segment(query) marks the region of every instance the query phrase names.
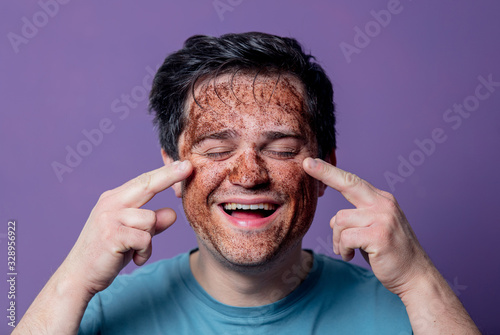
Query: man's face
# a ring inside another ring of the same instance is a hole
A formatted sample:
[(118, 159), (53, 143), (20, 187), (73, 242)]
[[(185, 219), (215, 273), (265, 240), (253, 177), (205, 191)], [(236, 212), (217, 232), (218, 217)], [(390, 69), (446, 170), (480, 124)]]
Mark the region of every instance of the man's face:
[(254, 75), (225, 75), (202, 83), (195, 89), (196, 103), (191, 97), (187, 110), (188, 115), (185, 128), (179, 139), (179, 151), (181, 160), (191, 160), (195, 172), (183, 183), (183, 203), (186, 215), (194, 230), (200, 243), (200, 248), (205, 248), (219, 259), (234, 265), (260, 265), (301, 246), (301, 241), (312, 221), (318, 197), (319, 182), (307, 175), (302, 167), (302, 161), (307, 157), (317, 155), (317, 144), (306, 119), (303, 87), (298, 80), (290, 76), (258, 76), (254, 83)]

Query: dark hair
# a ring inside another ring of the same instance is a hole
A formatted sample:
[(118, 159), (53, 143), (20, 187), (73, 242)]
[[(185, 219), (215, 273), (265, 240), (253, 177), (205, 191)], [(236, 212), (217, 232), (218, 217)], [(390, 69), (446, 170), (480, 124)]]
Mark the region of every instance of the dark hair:
[(302, 47), (296, 40), (258, 32), (236, 34), (226, 34), (219, 37), (196, 35), (186, 40), (182, 49), (167, 56), (154, 78), (150, 98), (149, 110), (156, 113), (154, 121), (159, 133), (160, 145), (172, 159), (179, 159), (178, 140), (185, 124), (184, 109), (197, 80), (210, 76), (244, 69), (257, 71), (276, 70), (280, 73), (291, 74), (298, 78), (304, 85), (306, 92), (306, 104), (311, 128), (317, 139), (318, 145), (318, 156), (324, 158), (336, 147), (335, 134), (335, 121), (332, 84), (321, 66), (314, 62), (315, 57), (304, 53)]

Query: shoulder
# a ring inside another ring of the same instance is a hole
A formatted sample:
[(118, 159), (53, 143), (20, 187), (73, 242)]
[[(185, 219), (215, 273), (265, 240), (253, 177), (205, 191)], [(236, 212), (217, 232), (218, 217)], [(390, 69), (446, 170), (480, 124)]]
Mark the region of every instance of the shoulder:
[(185, 269), (189, 267), (189, 253), (183, 253), (169, 259), (165, 259), (143, 266), (129, 274), (122, 274), (116, 277), (110, 286), (106, 289), (96, 294), (89, 305), (89, 307), (93, 305), (98, 307), (99, 310), (107, 311), (120, 310), (132, 301), (139, 303), (149, 303), (156, 300), (159, 295), (169, 292), (176, 292), (183, 284), (182, 274)]
[[(374, 334), (411, 334), (411, 327), (405, 307), (399, 297), (386, 289), (375, 276), (371, 270), (320, 254), (314, 254), (315, 265), (311, 274), (315, 271), (318, 278), (308, 298), (309, 302), (308, 306), (320, 306), (317, 312), (326, 318), (325, 324), (330, 327), (332, 322), (340, 329), (359, 329), (353, 333)], [(363, 323), (356, 323), (356, 320), (363, 320)]]
[[(168, 315), (171, 304), (165, 304), (164, 301), (175, 301), (186, 290), (182, 273), (189, 270), (189, 253), (184, 253), (169, 259), (164, 259), (142, 267), (130, 274), (119, 275), (108, 288), (96, 294), (89, 303), (86, 310), (80, 326), (80, 334), (93, 334), (98, 333), (102, 330), (107, 330), (113, 333), (127, 334), (148, 333), (145, 329), (151, 325), (144, 321), (143, 318), (156, 319), (161, 319), (161, 315)], [(149, 311), (145, 315), (143, 311)]]
[(179, 274), (181, 270), (189, 261), (189, 253), (183, 253), (172, 258), (160, 260), (142, 267), (129, 274), (122, 274), (116, 277), (112, 284), (105, 290), (101, 292), (101, 298), (107, 294), (113, 294), (122, 293), (127, 288), (141, 291), (151, 289), (157, 289), (159, 285), (163, 285), (166, 283), (174, 282), (179, 279)]
[(401, 309), (405, 310), (404, 306), (398, 296), (392, 293), (385, 288), (376, 277), (371, 270), (340, 260), (321, 254), (314, 254), (315, 264), (315, 268), (321, 269), (317, 287), (324, 294), (334, 296), (336, 301), (341, 301), (346, 304), (363, 302), (368, 305), (382, 307), (388, 309)]

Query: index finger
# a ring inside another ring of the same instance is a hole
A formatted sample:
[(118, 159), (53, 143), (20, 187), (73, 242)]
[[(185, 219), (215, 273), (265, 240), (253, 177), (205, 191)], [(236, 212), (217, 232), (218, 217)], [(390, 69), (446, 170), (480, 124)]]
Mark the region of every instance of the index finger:
[(118, 207), (134, 208), (138, 208), (142, 206), (152, 199), (157, 193), (161, 192), (170, 187), (174, 184), (187, 178), (192, 173), (192, 165), (188, 160), (181, 162), (177, 161), (159, 168), (143, 174), (131, 180), (117, 188), (111, 191), (112, 195), (116, 199)]
[(369, 183), (356, 175), (338, 168), (320, 159), (306, 158), (303, 162), (304, 169), (308, 174), (324, 183), (324, 184), (337, 190), (352, 204), (357, 207), (369, 206), (375, 203), (377, 195), (373, 186)]

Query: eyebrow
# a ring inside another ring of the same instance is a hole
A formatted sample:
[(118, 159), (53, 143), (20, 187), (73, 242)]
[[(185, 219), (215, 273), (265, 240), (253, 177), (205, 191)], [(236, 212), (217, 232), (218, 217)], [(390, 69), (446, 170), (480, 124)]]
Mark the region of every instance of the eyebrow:
[(265, 139), (274, 140), (285, 138), (294, 138), (302, 140), (304, 140), (304, 137), (301, 135), (294, 132), (290, 132), (272, 131), (268, 131), (270, 132), (265, 132), (264, 135), (267, 138)]
[[(237, 132), (233, 130), (227, 129), (229, 130), (225, 130), (216, 132), (208, 133), (203, 134), (196, 138), (192, 146), (194, 148), (204, 141), (212, 139), (219, 140), (233, 139), (239, 136)], [(269, 131), (264, 133), (264, 137), (268, 140), (273, 141), (271, 140), (276, 140), (284, 138), (294, 138), (305, 142), (306, 140), (303, 136), (294, 132), (273, 131)]]

